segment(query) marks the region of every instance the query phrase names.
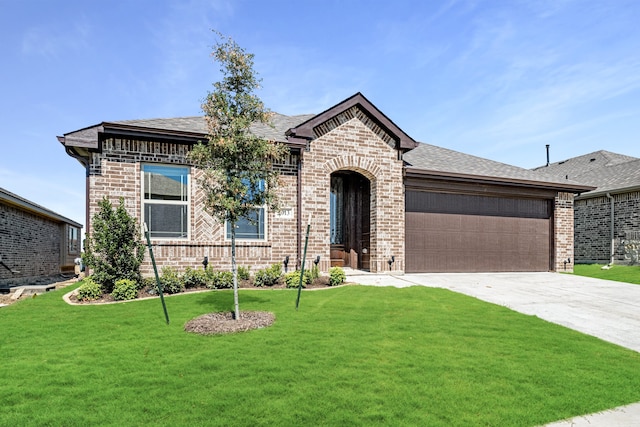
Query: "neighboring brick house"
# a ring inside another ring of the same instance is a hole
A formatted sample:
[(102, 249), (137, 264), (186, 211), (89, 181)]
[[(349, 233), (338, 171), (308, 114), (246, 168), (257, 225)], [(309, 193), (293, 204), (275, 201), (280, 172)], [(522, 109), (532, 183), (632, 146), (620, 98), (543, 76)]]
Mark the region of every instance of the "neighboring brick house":
[(0, 288), (5, 289), (15, 286), (27, 284), (35, 282), (39, 279), (65, 273), (74, 273), (74, 260), (81, 254), (80, 239), (81, 225), (69, 219), (14, 194), (0, 187)]
[(638, 264), (640, 248), (640, 159), (633, 157), (602, 150), (554, 163), (535, 169), (557, 179), (569, 179), (596, 187), (594, 190), (583, 193), (576, 198), (574, 203), (575, 239), (575, 258), (577, 263), (601, 263)]
[[(283, 174), (279, 191), (283, 208), (278, 212), (255, 211), (256, 225), (246, 222), (238, 226), (238, 263), (256, 268), (289, 260), (289, 269), (301, 263), (305, 223), (311, 217), (311, 230), (307, 254), (309, 262), (320, 257), (319, 265), (323, 272), (336, 265), (377, 272), (460, 271), (545, 271), (569, 268), (573, 265), (573, 194), (591, 188), (563, 180), (541, 180), (535, 172), (416, 142), (359, 93), (317, 115), (286, 116), (274, 114), (272, 127), (261, 125), (251, 129), (258, 136), (289, 145), (291, 155), (278, 167)], [(123, 196), (128, 212), (149, 225), (158, 265), (199, 266), (206, 256), (211, 266), (222, 269), (229, 268), (230, 246), (227, 227), (218, 223), (201, 208), (203, 195), (196, 183), (200, 172), (185, 159), (192, 145), (207, 138), (204, 117), (106, 122), (57, 137), (69, 153), (87, 168), (87, 231), (91, 233), (90, 218), (97, 212), (99, 200), (106, 195), (113, 200)], [(151, 271), (148, 259), (142, 268), (145, 275)]]

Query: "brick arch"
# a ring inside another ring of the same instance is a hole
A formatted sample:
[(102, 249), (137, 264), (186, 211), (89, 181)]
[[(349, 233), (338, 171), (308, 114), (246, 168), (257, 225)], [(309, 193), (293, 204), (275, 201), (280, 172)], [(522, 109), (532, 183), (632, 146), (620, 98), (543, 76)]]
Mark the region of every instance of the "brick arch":
[(347, 155), (345, 156), (335, 157), (325, 163), (323, 166), (324, 171), (329, 175), (334, 172), (341, 170), (348, 170), (360, 173), (368, 179), (372, 183), (376, 181), (376, 177), (380, 174), (380, 166), (372, 159), (355, 155)]

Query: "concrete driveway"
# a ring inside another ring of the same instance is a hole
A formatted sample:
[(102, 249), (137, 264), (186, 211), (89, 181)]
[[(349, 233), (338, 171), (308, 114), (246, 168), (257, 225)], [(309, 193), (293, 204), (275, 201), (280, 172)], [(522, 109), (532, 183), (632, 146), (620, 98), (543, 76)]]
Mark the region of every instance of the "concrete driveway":
[[(418, 285), (432, 287), (444, 288), (503, 306), (522, 313), (535, 316), (602, 339), (636, 351), (640, 352), (640, 285), (635, 285), (558, 273), (471, 273), (408, 274), (399, 276), (370, 274), (354, 272), (348, 276), (348, 281), (365, 285), (405, 287)], [(546, 427), (627, 427), (640, 425), (640, 402), (630, 405), (554, 423)]]

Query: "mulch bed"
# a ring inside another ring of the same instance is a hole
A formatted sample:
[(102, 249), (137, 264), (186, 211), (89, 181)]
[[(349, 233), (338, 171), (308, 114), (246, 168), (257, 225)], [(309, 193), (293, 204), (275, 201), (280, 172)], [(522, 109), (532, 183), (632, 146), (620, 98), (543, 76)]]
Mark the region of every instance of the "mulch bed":
[(185, 326), (185, 331), (204, 335), (227, 334), (263, 328), (270, 326), (275, 322), (275, 316), (273, 313), (260, 311), (240, 311), (240, 318), (236, 320), (233, 312), (223, 312), (209, 313), (198, 317), (188, 322)]
[[(99, 299), (88, 301), (80, 301), (74, 293), (68, 296), (69, 301), (75, 304), (81, 304), (85, 305), (111, 303), (123, 301), (116, 301), (110, 294), (103, 294)], [(258, 290), (269, 289), (286, 289), (286, 285), (283, 283), (277, 284), (273, 286), (261, 287), (254, 286), (252, 281), (246, 280), (244, 281), (239, 281), (238, 285), (239, 289), (254, 289)], [(305, 289), (320, 289), (329, 287), (328, 277), (322, 276), (304, 288)], [(150, 298), (159, 296), (156, 290), (151, 288), (139, 290), (137, 299)], [(200, 292), (211, 290), (210, 288), (202, 287), (196, 288), (189, 288), (179, 293), (173, 295), (178, 295), (187, 293)], [(165, 292), (163, 296), (167, 296), (171, 294)]]

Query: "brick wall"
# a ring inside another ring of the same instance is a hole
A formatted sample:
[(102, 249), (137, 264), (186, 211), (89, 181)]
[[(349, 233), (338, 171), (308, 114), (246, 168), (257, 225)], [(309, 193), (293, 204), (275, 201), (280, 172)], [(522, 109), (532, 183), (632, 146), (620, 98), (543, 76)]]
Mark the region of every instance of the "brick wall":
[(64, 226), (56, 222), (20, 209), (14, 206), (0, 203), (0, 254), (4, 263), (11, 268), (20, 272), (15, 275), (0, 264), (0, 285), (5, 286), (25, 284), (32, 282), (39, 278), (59, 274), (61, 270), (61, 255)]
[(330, 267), (330, 217), (329, 206), (331, 173), (341, 170), (358, 172), (370, 181), (370, 271), (375, 272), (390, 271), (386, 260), (395, 255), (395, 262), (392, 266), (392, 271), (404, 271), (404, 194), (402, 176), (402, 161), (397, 159), (397, 152), (373, 130), (358, 118), (352, 118), (310, 142), (309, 151), (304, 153), (302, 180), (303, 197), (302, 218), (307, 219), (311, 213), (312, 220), (307, 262), (319, 255), (321, 256), (320, 268), (325, 271)]
[(563, 271), (572, 272), (574, 263), (574, 222), (573, 209), (574, 199), (572, 193), (558, 193), (555, 199), (554, 221), (555, 247), (555, 271)]
[[(179, 144), (141, 141), (113, 138), (103, 142), (102, 153), (94, 153), (91, 161), (89, 183), (89, 213), (91, 218), (97, 213), (99, 201), (106, 195), (115, 207), (122, 196), (128, 212), (142, 224), (142, 210), (141, 163), (157, 163), (177, 165), (188, 165), (186, 158), (190, 146)], [(196, 182), (201, 172), (192, 167), (190, 189), (190, 213), (189, 240), (152, 240), (157, 267), (171, 266), (183, 271), (187, 266), (200, 267), (206, 255), (210, 266), (217, 269), (231, 269), (231, 244), (225, 238), (224, 227), (202, 209), (203, 194)], [(262, 268), (290, 257), (290, 266), (295, 266), (297, 249), (296, 208), (297, 168), (298, 156), (292, 154), (278, 167), (281, 171), (280, 199), (282, 208), (288, 208), (289, 216), (269, 211), (267, 221), (267, 242), (237, 241), (236, 255), (239, 265)], [(147, 251), (141, 270), (144, 275), (152, 275), (152, 265)]]
[[(609, 263), (611, 258), (611, 200), (605, 196), (590, 198), (575, 201), (575, 240), (576, 262), (581, 263)], [(614, 204), (614, 263), (623, 264), (634, 264), (638, 262), (638, 249), (640, 245), (640, 196), (640, 192), (632, 192), (612, 195)]]
[[(371, 271), (388, 271), (386, 260), (395, 255), (394, 271), (404, 270), (404, 198), (402, 178), (402, 161), (398, 160), (396, 151), (378, 135), (381, 131), (356, 117), (344, 123), (338, 122), (311, 142), (309, 151), (304, 153), (302, 169), (303, 225), (311, 213), (313, 219), (306, 263), (308, 267), (317, 255), (321, 256), (320, 270), (327, 271), (330, 265), (329, 220), (330, 174), (339, 170), (355, 171), (369, 179), (371, 186), (371, 240), (370, 253)], [(142, 222), (141, 165), (146, 162), (180, 165), (187, 165), (188, 146), (180, 144), (140, 141), (112, 138), (102, 142), (102, 152), (93, 154), (90, 167), (89, 188), (89, 218), (97, 214), (99, 201), (106, 195), (116, 207), (121, 196), (129, 213)], [(296, 267), (298, 249), (297, 204), (299, 155), (291, 155), (277, 167), (282, 171), (279, 189), (281, 212), (269, 212), (267, 220), (267, 240), (259, 242), (238, 241), (236, 252), (238, 264), (258, 269), (283, 261), (288, 255), (291, 269)], [(231, 253), (230, 242), (225, 239), (224, 227), (202, 209), (203, 194), (196, 183), (201, 171), (191, 168), (189, 240), (153, 240), (153, 248), (157, 266), (172, 266), (182, 270), (188, 266), (199, 267), (206, 255), (212, 268), (229, 269)], [(144, 275), (151, 274), (152, 268), (148, 254), (141, 269)]]

